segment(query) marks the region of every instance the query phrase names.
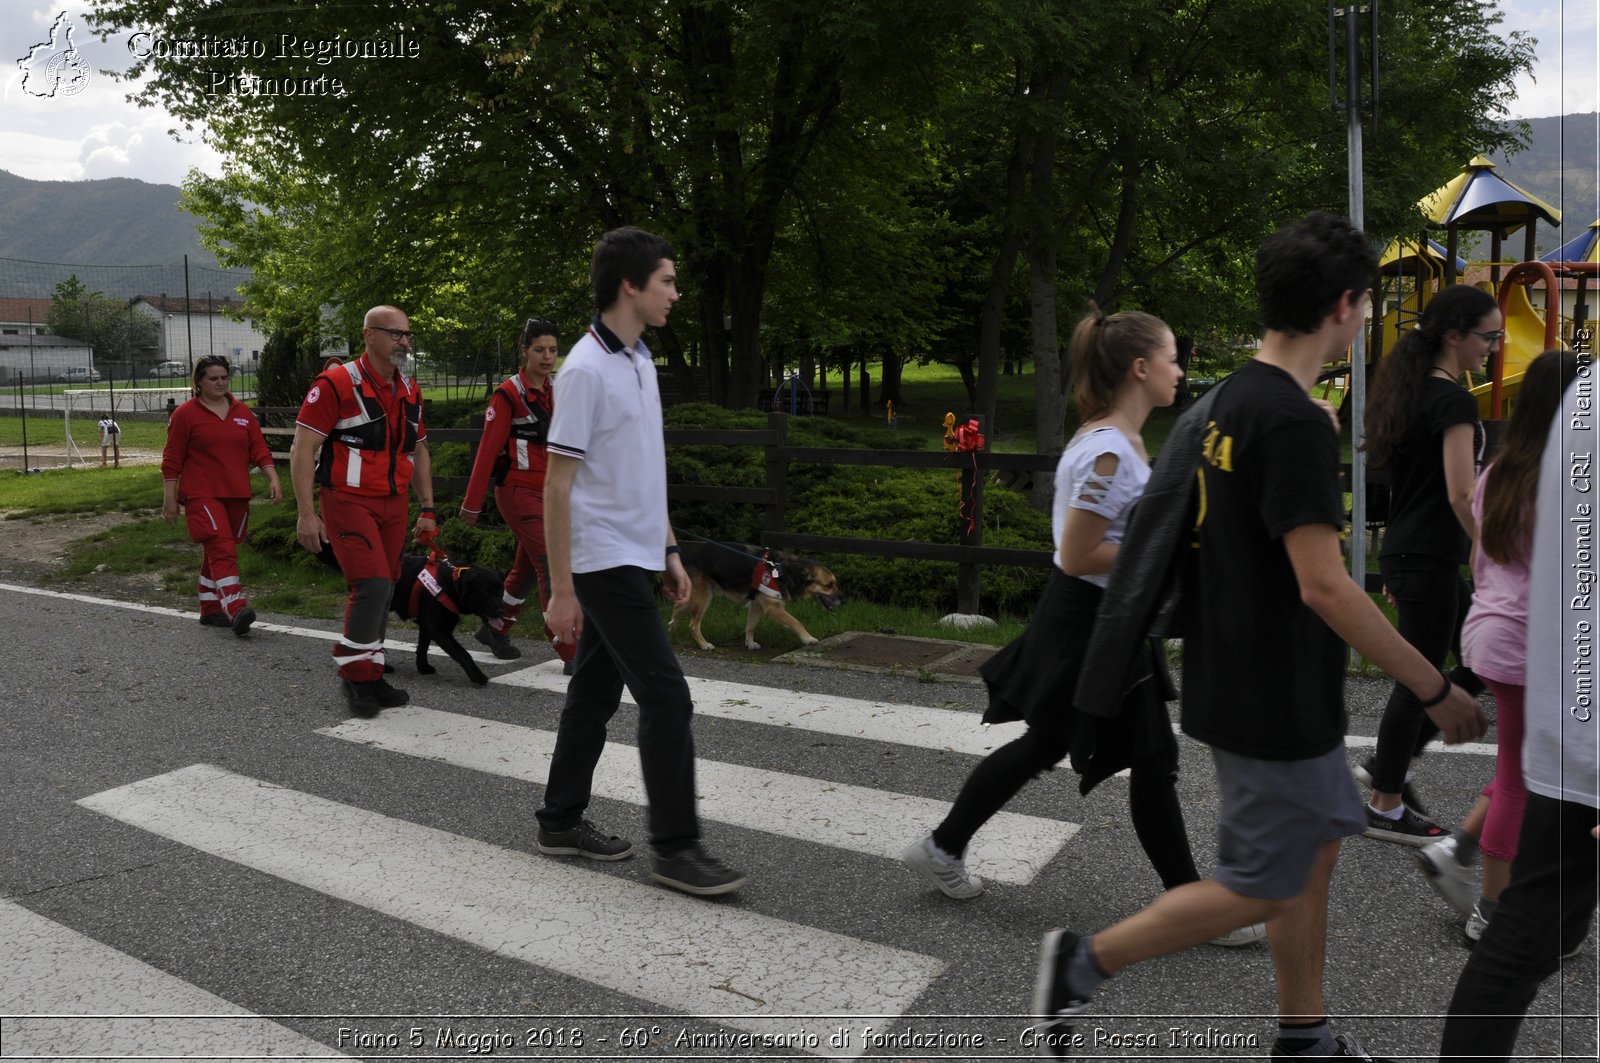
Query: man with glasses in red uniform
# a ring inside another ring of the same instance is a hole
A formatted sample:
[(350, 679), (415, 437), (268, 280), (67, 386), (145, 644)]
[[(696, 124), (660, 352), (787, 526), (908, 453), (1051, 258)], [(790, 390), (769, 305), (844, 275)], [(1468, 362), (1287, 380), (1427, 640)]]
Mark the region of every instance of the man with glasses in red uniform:
[[(421, 539), (437, 531), (420, 388), (400, 370), (413, 341), (406, 314), (398, 308), (385, 305), (372, 308), (364, 316), (364, 351), (357, 359), (325, 370), (313, 383), (299, 412), (291, 458), (291, 476), (298, 508), (297, 539), (304, 548), (318, 554), (329, 543), (350, 588), (343, 632), (332, 651), (351, 712), (360, 717), (373, 717), (382, 709), (406, 704), (409, 696), (384, 680), (384, 643), (391, 594), (398, 577), (409, 517), (408, 488), (414, 485), (421, 508), (411, 534)], [(313, 481), (320, 485), (321, 515), (313, 501)]]

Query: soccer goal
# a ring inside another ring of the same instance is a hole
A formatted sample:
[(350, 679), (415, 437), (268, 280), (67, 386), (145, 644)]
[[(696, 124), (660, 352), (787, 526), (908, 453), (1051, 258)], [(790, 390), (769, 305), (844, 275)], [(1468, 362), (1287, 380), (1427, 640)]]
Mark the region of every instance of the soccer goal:
[[(108, 412), (113, 416), (133, 412), (160, 412), (184, 402), (193, 396), (193, 387), (109, 388), (63, 389), (64, 431), (69, 465), (99, 464), (99, 419)], [(74, 436), (74, 417), (78, 422), (78, 430), (85, 431), (93, 457), (84, 454)]]

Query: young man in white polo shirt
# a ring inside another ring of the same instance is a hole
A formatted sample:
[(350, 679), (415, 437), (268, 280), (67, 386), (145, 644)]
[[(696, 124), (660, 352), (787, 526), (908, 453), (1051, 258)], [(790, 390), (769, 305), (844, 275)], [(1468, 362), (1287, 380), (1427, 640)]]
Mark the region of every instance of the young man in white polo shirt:
[(606, 729), (626, 685), (639, 707), (639, 747), (656, 881), (688, 893), (705, 896), (733, 892), (746, 880), (702, 848), (696, 810), (691, 695), (655, 604), (653, 573), (662, 572), (665, 594), (676, 604), (686, 601), (691, 589), (668, 518), (662, 413), (652, 356), (640, 339), (646, 326), (663, 327), (677, 296), (673, 249), (664, 238), (627, 226), (604, 234), (593, 252), (591, 279), (599, 312), (588, 332), (570, 351), (556, 382), (557, 400), (548, 438), (549, 464), (545, 486), (545, 529), (552, 591), (544, 619), (558, 641), (577, 643), (577, 650), (539, 819), (537, 847), (541, 853), (620, 861), (632, 853), (632, 843), (596, 829), (583, 815), (590, 801), (593, 772), (605, 744)]

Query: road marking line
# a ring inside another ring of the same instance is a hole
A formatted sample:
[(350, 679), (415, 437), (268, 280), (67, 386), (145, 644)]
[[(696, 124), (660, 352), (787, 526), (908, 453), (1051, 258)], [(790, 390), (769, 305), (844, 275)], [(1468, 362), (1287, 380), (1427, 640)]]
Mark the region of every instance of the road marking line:
[[(785, 728), (793, 728), (898, 745), (984, 755), (1020, 734), (1023, 724), (1012, 723), (984, 729), (978, 714), (960, 710), (930, 708), (692, 677), (687, 677), (696, 714)], [(561, 662), (553, 661), (498, 675), (490, 682), (564, 694), (568, 680), (561, 673)], [(634, 704), (630, 694), (624, 691), (624, 702)]]
[[(4, 583), (0, 583), (0, 590), (102, 606), (107, 606), (192, 621), (199, 615), (194, 612), (136, 602), (129, 602), (91, 596)], [(279, 624), (268, 621), (258, 621), (250, 628), (254, 632), (264, 631), (314, 639), (331, 643), (340, 639), (341, 632), (305, 627)], [(405, 640), (387, 639), (384, 643), (385, 652), (415, 653), (416, 639)], [(480, 664), (504, 664), (490, 652), (468, 648), (469, 655)], [(448, 658), (436, 643), (429, 653)]]
[(5, 1014), (4, 1056), (11, 1057), (70, 1058), (166, 1057), (180, 1043), (184, 1057), (215, 1058), (328, 1057), (342, 1055), (324, 1045), (17, 904), (0, 899), (0, 938), (7, 944), (7, 961), (0, 965), (0, 1012)]
[[(897, 859), (904, 847), (942, 821), (950, 802), (697, 758), (694, 775), (701, 815), (710, 820), (875, 856)], [(385, 712), (371, 720), (352, 720), (317, 732), (348, 741), (541, 785), (546, 781), (556, 733), (410, 705)], [(968, 852), (968, 862), (985, 877), (1013, 884), (1029, 884), (1079, 828), (1078, 824), (1001, 811), (988, 821)], [(594, 794), (644, 807), (647, 803), (636, 747), (611, 740), (595, 772)]]
[(728, 1025), (773, 1035), (809, 1028), (825, 1047), (835, 1024), (808, 1017), (846, 1014), (897, 1016), (905, 1012), (944, 970), (941, 960), (746, 911), (731, 902), (711, 902), (570, 865), (568, 861), (513, 851), (201, 764), (82, 798), (79, 805), (192, 848), (506, 956), (684, 1013), (726, 1016)]
[[(697, 714), (931, 749), (985, 755), (1017, 735), (1023, 727), (1019, 722), (984, 728), (975, 714), (959, 710), (927, 708), (688, 677)], [(0, 590), (192, 620), (194, 614), (175, 609), (0, 582)], [(491, 677), (491, 682), (564, 694), (567, 685), (560, 661), (548, 661)], [(340, 633), (261, 621), (252, 628), (333, 642)], [(1494, 756), (1497, 748), (1493, 743), (1465, 743), (1449, 747), (1436, 742), (1428, 747), (1431, 752)], [(1347, 748), (1374, 748), (1376, 736), (1346, 735)], [(505, 664), (486, 651), (468, 650), (474, 660), (482, 664)], [(414, 652), (415, 643), (386, 640), (385, 651)], [(633, 705), (631, 696), (624, 692), (623, 701)]]

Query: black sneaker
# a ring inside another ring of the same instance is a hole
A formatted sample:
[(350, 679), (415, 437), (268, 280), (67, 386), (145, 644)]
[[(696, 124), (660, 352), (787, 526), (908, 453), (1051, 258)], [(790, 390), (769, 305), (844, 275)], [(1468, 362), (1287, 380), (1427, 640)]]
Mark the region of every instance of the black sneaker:
[(376, 716), (383, 706), (379, 703), (372, 684), (341, 679), (341, 687), (352, 714), (361, 718), (371, 718)]
[(1090, 995), (1072, 991), (1067, 984), (1067, 965), (1078, 946), (1079, 936), (1067, 930), (1052, 929), (1042, 937), (1032, 1001), (1032, 1011), (1035, 1021), (1037, 1055), (1066, 1058), (1074, 1027), (1074, 1020), (1086, 1010), (1090, 1002)]
[(218, 612), (219, 613), (203, 614), (199, 617), (199, 623), (203, 626), (225, 628), (231, 626), (231, 621), (224, 613)]
[(233, 618), (230, 625), (236, 638), (244, 638), (248, 637), (250, 627), (256, 621), (256, 614), (253, 608), (246, 606), (237, 614)]
[(618, 836), (602, 834), (590, 821), (584, 819), (575, 827), (564, 831), (550, 832), (541, 827), (537, 833), (536, 848), (540, 853), (556, 856), (580, 856), (601, 861), (617, 861), (629, 857), (633, 851), (632, 843)]
[(1367, 823), (1365, 837), (1419, 847), (1425, 846), (1449, 836), (1449, 831), (1416, 812), (1403, 804), (1401, 816), (1397, 819), (1392, 819), (1367, 807), (1366, 811)]
[(1313, 1056), (1290, 1052), (1283, 1049), (1279, 1042), (1275, 1041), (1270, 1052), (1271, 1058), (1348, 1058), (1376, 1063), (1396, 1063), (1386, 1057), (1376, 1057), (1367, 1053), (1353, 1036), (1346, 1034), (1338, 1034), (1333, 1037), (1340, 1050), (1331, 1056)]
[(383, 679), (379, 679), (369, 684), (373, 690), (375, 699), (382, 708), (392, 708), (406, 705), (409, 701), (409, 694), (404, 690), (393, 686)]
[(576, 671), (576, 667), (575, 660), (568, 660), (563, 663), (563, 675), (569, 677), (574, 675)]
[(712, 896), (734, 892), (746, 882), (746, 876), (724, 864), (697, 844), (669, 856), (656, 856), (652, 876), (660, 884), (697, 896)]
[[(1403, 803), (1418, 814), (1424, 816), (1428, 814), (1427, 809), (1421, 801), (1410, 781), (1405, 781), (1403, 785), (1401, 794)], [(1351, 772), (1357, 781), (1368, 788), (1372, 788), (1372, 772), (1375, 757), (1367, 757)]]
[(508, 660), (514, 660), (522, 657), (522, 651), (512, 643), (505, 635), (496, 631), (485, 621), (479, 628), (475, 636), (478, 641), (489, 649), (497, 659)]

